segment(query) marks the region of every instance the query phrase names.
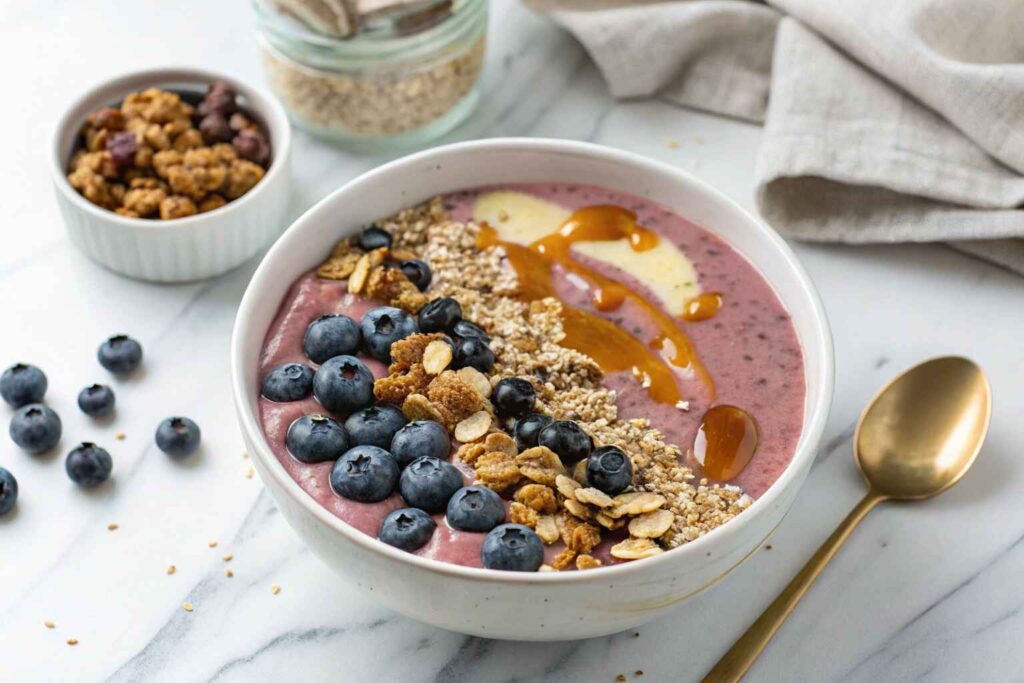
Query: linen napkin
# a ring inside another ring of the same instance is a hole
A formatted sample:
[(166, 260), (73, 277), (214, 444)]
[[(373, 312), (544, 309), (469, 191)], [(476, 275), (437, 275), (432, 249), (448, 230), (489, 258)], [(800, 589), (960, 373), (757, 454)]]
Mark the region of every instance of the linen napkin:
[(620, 98), (653, 96), (716, 113), (764, 123), (765, 131), (757, 165), (757, 201), (760, 212), (776, 229), (801, 240), (855, 242), (941, 241), (1024, 274), (1024, 152), (1024, 2), (1017, 0), (769, 0), (768, 4), (744, 0), (667, 0), (636, 3), (623, 0), (528, 0), (528, 4), (546, 13), (578, 38), (600, 69), (613, 95)]

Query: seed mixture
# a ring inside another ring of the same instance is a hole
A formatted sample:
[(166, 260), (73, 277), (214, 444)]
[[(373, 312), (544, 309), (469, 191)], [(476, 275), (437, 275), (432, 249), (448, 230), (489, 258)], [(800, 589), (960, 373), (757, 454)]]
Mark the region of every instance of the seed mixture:
[(349, 72), (320, 70), (304, 66), (282, 55), (269, 46), (264, 48), (264, 60), (271, 85), (292, 112), (303, 121), (325, 131), (335, 131), (358, 136), (379, 137), (398, 135), (419, 129), (440, 118), (457, 104), (472, 90), (481, 70), (484, 52), (484, 39), (480, 38), (468, 48), (425, 68), (418, 66), (402, 66), (386, 71)]
[(129, 94), (117, 108), (106, 107), (90, 114), (81, 132), (82, 145), (72, 158), (68, 174), (69, 183), (93, 204), (129, 217), (169, 220), (214, 210), (244, 195), (261, 180), (270, 161), (270, 146), (262, 127), (238, 106), (236, 94), (227, 83), (217, 82), (212, 85), (199, 105), (194, 106), (183, 100), (179, 94), (154, 88)]
[[(564, 338), (560, 302), (554, 297), (526, 303), (516, 298), (519, 285), (515, 271), (505, 266), (503, 247), (477, 248), (478, 224), (449, 221), (439, 198), (378, 223), (392, 238), (392, 245), (366, 252), (350, 240), (341, 241), (316, 273), (326, 279), (348, 279), (348, 289), (415, 314), (432, 298), (452, 297), (466, 316), (489, 334), (494, 369), (486, 374), (472, 367), (450, 368), (452, 353), (442, 334), (415, 333), (393, 344), (388, 375), (376, 380), (373, 390), (376, 400), (399, 406), (407, 419), (441, 422), (460, 444), (455, 457), (473, 467), (477, 483), (510, 498), (510, 522), (532, 528), (545, 544), (564, 543), (564, 550), (539, 570), (590, 569), (603, 564), (593, 553), (605, 537), (615, 534), (610, 556), (623, 561), (648, 558), (695, 539), (726, 522), (750, 505), (752, 499), (735, 486), (709, 485), (680, 463), (680, 448), (667, 442), (645, 419), (619, 420), (613, 392), (602, 386), (602, 371), (592, 358), (557, 343)], [(555, 452), (542, 445), (521, 449), (509, 433), (512, 424), (496, 415), (491, 394), (503, 379), (513, 377), (528, 379), (537, 396), (533, 410), (559, 420), (575, 420), (592, 439), (594, 448), (612, 445), (627, 454), (633, 465), (632, 483), (613, 496), (587, 483), (587, 460), (567, 467)], [(427, 296), (387, 261), (414, 256), (430, 263), (434, 277)]]

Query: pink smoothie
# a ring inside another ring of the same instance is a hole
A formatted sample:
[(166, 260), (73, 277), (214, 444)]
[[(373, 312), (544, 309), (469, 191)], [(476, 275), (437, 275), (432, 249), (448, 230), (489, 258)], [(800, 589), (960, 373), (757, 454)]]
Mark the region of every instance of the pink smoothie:
[[(661, 207), (631, 195), (595, 187), (547, 184), (508, 187), (543, 197), (571, 209), (598, 204), (616, 204), (636, 212), (640, 224), (677, 243), (695, 265), (702, 290), (721, 292), (725, 303), (720, 311), (708, 321), (680, 324), (692, 340), (717, 389), (716, 404), (731, 404), (744, 408), (759, 422), (761, 444), (747, 468), (732, 482), (756, 498), (772, 484), (790, 461), (802, 428), (805, 389), (802, 352), (789, 316), (770, 286), (744, 257), (712, 234)], [(261, 420), (266, 438), (280, 463), (307, 493), (338, 517), (374, 538), (385, 514), (404, 505), (397, 493), (377, 504), (352, 502), (335, 494), (328, 483), (332, 463), (304, 464), (291, 457), (285, 445), (285, 434), (292, 421), (305, 414), (326, 411), (311, 397), (294, 403), (276, 403), (260, 398)], [(310, 272), (293, 284), (267, 334), (260, 362), (260, 379), (275, 366), (289, 361), (313, 365), (302, 351), (302, 338), (309, 323), (326, 313), (343, 313), (355, 319), (378, 304), (347, 293), (344, 282), (322, 280)], [(679, 387), (690, 402), (689, 412), (653, 401), (629, 373), (612, 373), (605, 377), (605, 384), (617, 391), (620, 418), (646, 417), (685, 453), (692, 444), (704, 412), (710, 405), (707, 392), (700, 382), (679, 373)], [(480, 548), (485, 534), (455, 531), (447, 526), (442, 515), (435, 515), (438, 526), (430, 542), (415, 554), (468, 566), (480, 567)], [(646, 313), (627, 301), (618, 311), (602, 314), (645, 340), (653, 337), (653, 326)], [(455, 219), (465, 220), (471, 217), (476, 196), (493, 187), (447, 195), (444, 205)], [(589, 295), (556, 270), (555, 281), (560, 295), (567, 303), (593, 311)], [(645, 289), (638, 281), (606, 264), (588, 260), (587, 265), (638, 290)], [(607, 537), (594, 554), (607, 564), (615, 561), (607, 551), (618, 539)], [(382, 363), (362, 358), (377, 377), (386, 373)], [(561, 550), (560, 543), (545, 548), (548, 562)], [(698, 472), (700, 464), (686, 462)]]

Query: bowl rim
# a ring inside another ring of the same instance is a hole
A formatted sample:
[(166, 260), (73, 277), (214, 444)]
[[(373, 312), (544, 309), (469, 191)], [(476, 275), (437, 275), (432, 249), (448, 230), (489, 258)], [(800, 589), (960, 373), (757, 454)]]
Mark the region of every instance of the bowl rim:
[[(232, 211), (240, 211), (287, 170), (291, 147), (291, 129), (288, 117), (282, 105), (264, 89), (249, 84), (235, 77), (203, 68), (182, 66), (167, 66), (127, 71), (94, 83), (69, 102), (52, 128), (50, 139), (50, 168), (55, 188), (75, 207), (113, 226), (130, 230), (143, 229), (150, 232), (189, 228), (207, 221), (216, 220)], [(264, 177), (250, 190), (241, 197), (211, 211), (169, 220), (137, 218), (121, 215), (92, 203), (71, 186), (67, 178), (67, 161), (61, 157), (61, 141), (70, 128), (80, 130), (84, 122), (80, 110), (103, 91), (123, 92), (119, 97), (142, 87), (157, 87), (161, 82), (176, 81), (209, 84), (217, 80), (227, 81), (248, 100), (248, 107), (264, 120), (272, 155)]]
[[(470, 581), (515, 584), (578, 584), (617, 578), (703, 551), (710, 545), (737, 535), (750, 520), (768, 510), (814, 458), (830, 411), (834, 387), (834, 349), (828, 320), (819, 295), (806, 271), (781, 236), (760, 219), (715, 188), (678, 168), (634, 153), (590, 143), (567, 140), (532, 138), (492, 138), (449, 144), (411, 154), (372, 169), (345, 183), (304, 212), (279, 238), (264, 257), (248, 285), (237, 313), (231, 344), (232, 385), (238, 419), (254, 456), (285, 492), (321, 522), (365, 550), (432, 573)], [(272, 262), (285, 257), (283, 236), (312, 222), (340, 194), (358, 193), (360, 186), (403, 166), (442, 161), (445, 157), (471, 151), (524, 151), (580, 154), (618, 163), (649, 173), (666, 175), (703, 193), (763, 233), (783, 257), (811, 305), (811, 315), (817, 327), (813, 332), (824, 355), (816, 376), (804, 378), (807, 383), (815, 382), (822, 390), (810, 411), (791, 461), (771, 486), (744, 513), (697, 539), (642, 562), (627, 562), (586, 571), (558, 572), (508, 572), (458, 565), (402, 551), (358, 530), (331, 513), (298, 485), (270, 450), (255, 412), (250, 409), (245, 389), (245, 373), (253, 370), (243, 366), (242, 358), (249, 321), (255, 311), (267, 303), (256, 298), (254, 285), (267, 276)]]

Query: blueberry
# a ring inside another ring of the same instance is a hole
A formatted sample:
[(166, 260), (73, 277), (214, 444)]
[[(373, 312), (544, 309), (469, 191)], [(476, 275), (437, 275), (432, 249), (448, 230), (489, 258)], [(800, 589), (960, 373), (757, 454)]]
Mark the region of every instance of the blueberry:
[(261, 395), (271, 401), (280, 402), (291, 402), (303, 399), (311, 393), (314, 375), (314, 371), (307, 366), (297, 363), (285, 363), (275, 367), (266, 375), (262, 383), (261, 390)]
[(194, 453), (199, 447), (201, 439), (200, 429), (194, 421), (186, 417), (172, 417), (166, 419), (159, 424), (155, 434), (155, 440), (159, 449), (173, 458), (184, 458)]
[(504, 521), (505, 517), (505, 509), (503, 501), (493, 490), (480, 486), (468, 486), (460, 489), (453, 494), (448, 503), (446, 513), (446, 518), (450, 526), (460, 531), (484, 532), (489, 531)]
[(101, 417), (109, 415), (113, 412), (115, 404), (115, 395), (111, 388), (107, 385), (93, 384), (81, 390), (77, 398), (77, 402), (80, 409), (86, 414), (95, 417)]
[(14, 408), (19, 408), (27, 404), (40, 402), (44, 397), (48, 384), (46, 376), (38, 367), (27, 364), (18, 363), (6, 369), (0, 376), (0, 396)]
[(395, 342), (405, 338), (418, 331), (416, 320), (408, 313), (400, 309), (392, 307), (380, 307), (368, 311), (363, 317), (360, 324), (364, 347), (369, 355), (388, 364), (391, 360), (391, 345)]
[(425, 333), (444, 332), (462, 317), (461, 305), (452, 297), (441, 297), (431, 301), (421, 308), (418, 314), (418, 319), (420, 331)]
[(552, 424), (553, 420), (550, 416), (538, 413), (530, 413), (516, 420), (513, 430), (516, 442), (520, 450), (523, 450), (537, 446), (539, 434), (543, 429)]
[(345, 422), (345, 428), (351, 440), (354, 445), (371, 445), (386, 449), (390, 447), (394, 436), (407, 422), (401, 410), (391, 404), (374, 405), (352, 414)]
[(343, 426), (333, 419), (323, 415), (315, 414), (300, 417), (293, 421), (288, 429), (285, 440), (288, 449), (297, 460), (306, 463), (312, 463), (338, 460), (350, 447), (348, 437)]
[(347, 414), (371, 405), (373, 401), (373, 389), (374, 377), (364, 363), (353, 356), (343, 355), (329, 359), (316, 371), (313, 382), (313, 393), (317, 400), (328, 410)]
[(356, 237), (356, 243), (361, 250), (369, 252), (379, 248), (385, 247), (390, 248), (392, 245), (392, 237), (388, 232), (376, 225), (372, 225), (364, 230)]
[(69, 478), (75, 483), (86, 488), (96, 486), (107, 480), (111, 473), (113, 465), (111, 457), (107, 451), (93, 443), (83, 442), (69, 453), (65, 462), (65, 468)]
[(422, 510), (414, 508), (403, 508), (392, 511), (384, 518), (379, 530), (379, 539), (383, 542), (402, 550), (410, 552), (419, 549), (429, 541), (437, 525), (431, 516)]
[(494, 367), (495, 357), (485, 340), (477, 338), (467, 338), (456, 341), (453, 363), (453, 368), (472, 367), (485, 374), (490, 372)]
[(37, 454), (49, 450), (57, 444), (62, 434), (62, 424), (58, 414), (44, 404), (34, 403), (21, 407), (13, 416), (10, 424), (9, 433), (13, 441), (21, 448), (31, 453)]
[(459, 470), (449, 462), (431, 457), (419, 457), (404, 469), (399, 479), (399, 490), (406, 503), (431, 513), (444, 511), (451, 497), (463, 486), (463, 477)]
[(345, 498), (361, 502), (378, 502), (388, 497), (394, 491), (399, 475), (399, 467), (389, 452), (378, 446), (355, 446), (342, 455), (333, 466), (330, 476), (330, 485), (337, 494)]
[(575, 422), (570, 420), (554, 421), (538, 434), (538, 445), (546, 447), (556, 453), (565, 465), (571, 465), (587, 457), (593, 448), (591, 437)]
[(432, 272), (429, 266), (425, 261), (418, 259), (405, 260), (400, 264), (400, 268), (406, 276), (420, 291), (424, 291), (429, 285), (432, 279)]
[(320, 364), (332, 357), (340, 355), (351, 355), (357, 351), (360, 341), (360, 334), (359, 327), (353, 319), (345, 315), (335, 314), (322, 316), (308, 325), (303, 341), (303, 349), (308, 358), (315, 363)]
[(114, 335), (101, 344), (97, 352), (97, 357), (100, 364), (109, 371), (118, 374), (124, 374), (132, 372), (140, 365), (143, 353), (141, 345), (134, 339), (126, 335)]
[(538, 570), (544, 560), (544, 546), (539, 536), (528, 527), (518, 524), (503, 524), (488, 532), (481, 549), (481, 559), (485, 568), (508, 571), (533, 572)]
[(441, 459), (447, 459), (451, 450), (450, 436), (444, 426), (436, 422), (428, 420), (413, 421), (402, 428), (395, 434), (390, 446), (391, 452), (400, 466), (405, 467), (418, 457), (431, 457)]
[(630, 458), (618, 447), (610, 445), (597, 448), (588, 459), (586, 470), (586, 478), (589, 486), (596, 488), (611, 496), (617, 495), (626, 489), (632, 482), (633, 468)]
[(479, 326), (469, 321), (463, 320), (457, 320), (452, 325), (450, 330), (451, 334), (460, 339), (479, 339), (485, 341), (490, 341), (489, 335)]
[(18, 494), (18, 485), (14, 476), (6, 469), (0, 467), (0, 516), (9, 512), (14, 506), (17, 500)]
[(492, 398), (496, 412), (501, 417), (520, 417), (531, 411), (536, 400), (536, 393), (532, 384), (525, 379), (518, 377), (508, 377), (499, 381), (495, 387)]

